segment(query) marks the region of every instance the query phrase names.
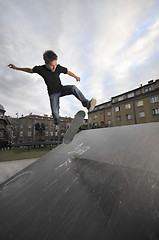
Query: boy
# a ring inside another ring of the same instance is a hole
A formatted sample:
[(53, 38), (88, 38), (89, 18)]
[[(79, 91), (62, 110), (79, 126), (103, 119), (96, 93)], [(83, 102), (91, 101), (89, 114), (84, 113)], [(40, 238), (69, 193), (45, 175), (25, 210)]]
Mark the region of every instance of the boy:
[(42, 76), (47, 86), (48, 93), (49, 95), (51, 108), (53, 117), (54, 117), (54, 122), (56, 129), (60, 121), (59, 114), (59, 98), (67, 95), (74, 95), (77, 99), (81, 101), (82, 105), (88, 109), (88, 111), (92, 111), (94, 108), (96, 104), (96, 99), (93, 98), (91, 101), (87, 100), (80, 90), (74, 85), (69, 85), (63, 86), (61, 83), (59, 75), (62, 73), (67, 74), (72, 77), (73, 77), (77, 80), (75, 81), (80, 81), (80, 77), (77, 76), (66, 68), (59, 65), (57, 62), (58, 57), (57, 56), (52, 50), (49, 50), (44, 52), (43, 57), (45, 64), (46, 65), (36, 66), (32, 68), (34, 69), (28, 68), (19, 68), (12, 64), (10, 64), (7, 66), (13, 69), (22, 71), (30, 73), (37, 73), (41, 76)]

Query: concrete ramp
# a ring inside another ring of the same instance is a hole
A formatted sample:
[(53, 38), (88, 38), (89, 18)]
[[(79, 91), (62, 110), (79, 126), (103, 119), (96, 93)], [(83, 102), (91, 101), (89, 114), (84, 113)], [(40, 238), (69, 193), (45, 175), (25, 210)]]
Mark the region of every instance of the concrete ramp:
[(0, 240), (7, 240), (103, 240), (155, 240), (159, 239), (159, 123), (145, 124), (83, 131), (77, 134), (71, 144), (67, 145), (61, 145), (16, 175), (0, 185)]

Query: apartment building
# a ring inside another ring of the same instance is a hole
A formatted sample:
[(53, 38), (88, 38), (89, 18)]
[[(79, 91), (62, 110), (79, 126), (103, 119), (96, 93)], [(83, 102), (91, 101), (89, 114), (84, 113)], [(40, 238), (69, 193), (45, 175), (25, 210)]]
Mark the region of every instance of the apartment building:
[(147, 85), (142, 85), (135, 89), (121, 94), (117, 96), (112, 97), (110, 101), (96, 106), (94, 110), (88, 114), (88, 121), (89, 127), (111, 127), (124, 125), (128, 125), (144, 123), (153, 122), (159, 122), (159, 79), (149, 81)]
[(30, 115), (23, 117), (19, 118), (18, 137), (18, 142), (21, 143), (25, 143), (41, 141), (52, 141), (57, 140), (57, 136), (59, 141), (60, 140), (61, 140), (65, 133), (67, 129), (70, 125), (72, 121), (72, 118), (68, 117), (61, 117), (60, 120), (60, 128), (59, 135), (58, 137), (56, 132), (55, 134), (54, 127), (54, 123), (53, 118), (51, 115), (50, 117), (46, 115), (43, 116), (30, 114)]

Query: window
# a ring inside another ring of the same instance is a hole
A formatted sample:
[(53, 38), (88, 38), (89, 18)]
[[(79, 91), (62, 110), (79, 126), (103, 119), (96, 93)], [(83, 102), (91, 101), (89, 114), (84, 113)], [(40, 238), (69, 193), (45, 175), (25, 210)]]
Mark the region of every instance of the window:
[(104, 127), (104, 123), (103, 120), (100, 124), (101, 127)]
[(136, 93), (136, 95), (140, 95), (140, 90), (137, 90)]
[(104, 115), (103, 113), (100, 113), (100, 114), (101, 119)]
[(107, 116), (111, 116), (111, 111), (108, 111), (107, 114)]
[(125, 109), (130, 109), (131, 108), (131, 104), (126, 104), (125, 107)]
[(30, 123), (28, 126), (28, 129), (31, 129), (32, 127), (32, 125)]
[(158, 96), (153, 96), (155, 97), (151, 97), (150, 102), (153, 103), (159, 102), (159, 100)]
[(4, 132), (0, 131), (0, 138), (3, 138), (3, 133)]
[(98, 118), (98, 115), (97, 114), (93, 116), (93, 118), (94, 120)]
[(31, 137), (31, 131), (28, 131), (28, 137)]
[(116, 119), (117, 121), (121, 121), (121, 116), (117, 116)]
[(3, 129), (4, 129), (5, 125), (4, 127), (4, 122), (0, 123), (0, 128)]
[(91, 118), (93, 117), (89, 116), (89, 120), (93, 119)]
[(153, 117), (155, 115), (159, 115), (159, 108), (155, 108), (157, 109), (153, 109), (152, 111)]
[(102, 105), (98, 107), (100, 108), (98, 109), (103, 109), (104, 107), (104, 105)]
[(147, 87), (149, 88), (145, 88), (144, 91), (146, 93), (150, 91), (152, 91), (152, 87)]
[(144, 118), (145, 116), (145, 112), (138, 112), (138, 117), (140, 118)]
[(143, 100), (139, 100), (138, 102), (137, 100), (137, 107), (143, 106), (144, 105)]
[(132, 119), (132, 115), (131, 114), (127, 114), (126, 117), (127, 120), (131, 120)]
[(120, 111), (120, 106), (118, 107), (116, 107), (115, 110), (116, 112)]
[(128, 98), (134, 97), (134, 92), (128, 94)]
[(110, 125), (112, 124), (111, 120), (108, 120), (107, 124), (108, 122), (108, 125)]
[(124, 100), (124, 96), (120, 96), (118, 99), (118, 101), (120, 101)]
[(46, 137), (48, 137), (48, 131), (46, 131), (45, 134)]
[(20, 137), (23, 137), (23, 131), (20, 131)]

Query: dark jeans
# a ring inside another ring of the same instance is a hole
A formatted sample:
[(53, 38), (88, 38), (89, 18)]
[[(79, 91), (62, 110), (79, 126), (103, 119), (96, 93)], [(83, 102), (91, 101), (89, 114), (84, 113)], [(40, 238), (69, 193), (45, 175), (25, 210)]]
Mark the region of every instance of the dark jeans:
[(64, 85), (59, 93), (53, 93), (50, 97), (50, 102), (51, 106), (52, 114), (54, 118), (54, 121), (55, 125), (58, 125), (60, 121), (59, 116), (59, 110), (60, 106), (59, 105), (59, 101), (60, 97), (62, 97), (68, 95), (74, 95), (77, 99), (81, 101), (81, 102), (84, 107), (88, 107), (87, 106), (88, 101), (79, 89), (74, 85), (66, 85), (65, 87)]

